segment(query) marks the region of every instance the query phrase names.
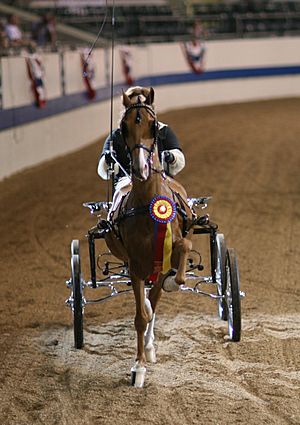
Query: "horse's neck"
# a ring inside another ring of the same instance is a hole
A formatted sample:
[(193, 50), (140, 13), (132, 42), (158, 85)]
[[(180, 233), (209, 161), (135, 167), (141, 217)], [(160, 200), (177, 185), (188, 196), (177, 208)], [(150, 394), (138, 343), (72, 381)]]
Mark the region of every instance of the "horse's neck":
[(143, 182), (138, 180), (134, 178), (132, 183), (133, 187), (132, 193), (135, 205), (136, 204), (139, 206), (148, 204), (155, 196), (162, 193), (162, 177), (160, 173), (154, 173), (148, 180)]

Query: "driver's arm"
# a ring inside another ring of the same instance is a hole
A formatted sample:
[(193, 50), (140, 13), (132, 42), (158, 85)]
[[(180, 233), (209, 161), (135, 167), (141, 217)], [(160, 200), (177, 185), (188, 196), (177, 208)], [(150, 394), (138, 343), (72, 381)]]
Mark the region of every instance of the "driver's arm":
[(184, 168), (185, 164), (185, 157), (180, 147), (180, 145), (176, 135), (168, 125), (163, 128), (164, 134), (164, 150), (162, 153), (162, 159), (164, 170), (168, 171), (171, 176), (174, 176), (180, 172)]

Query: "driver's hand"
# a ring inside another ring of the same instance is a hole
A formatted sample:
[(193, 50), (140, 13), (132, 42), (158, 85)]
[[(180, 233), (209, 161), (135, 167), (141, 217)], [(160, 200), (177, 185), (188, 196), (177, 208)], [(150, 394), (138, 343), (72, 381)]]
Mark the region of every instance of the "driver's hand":
[(165, 151), (164, 154), (164, 161), (169, 164), (173, 163), (175, 160), (175, 156), (169, 151)]
[[(111, 155), (111, 151), (107, 150), (107, 152), (106, 150), (104, 154), (105, 156), (105, 161), (108, 166), (110, 166), (114, 164), (115, 162)], [(115, 152), (114, 151), (112, 152), (115, 157)]]

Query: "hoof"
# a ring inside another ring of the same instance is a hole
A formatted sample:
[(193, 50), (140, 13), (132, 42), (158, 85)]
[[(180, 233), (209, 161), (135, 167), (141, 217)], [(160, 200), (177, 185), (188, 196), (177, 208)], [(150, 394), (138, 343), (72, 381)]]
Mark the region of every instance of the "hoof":
[(162, 289), (166, 292), (175, 292), (179, 290), (180, 286), (175, 282), (175, 278), (176, 272), (174, 269), (171, 269), (164, 279), (162, 285)]
[(148, 347), (150, 348), (145, 347), (145, 354), (147, 362), (152, 363), (156, 363), (156, 354), (154, 346)]
[(144, 386), (144, 382), (146, 373), (146, 368), (144, 367), (139, 366), (135, 365), (131, 370), (131, 385), (137, 388), (141, 388)]

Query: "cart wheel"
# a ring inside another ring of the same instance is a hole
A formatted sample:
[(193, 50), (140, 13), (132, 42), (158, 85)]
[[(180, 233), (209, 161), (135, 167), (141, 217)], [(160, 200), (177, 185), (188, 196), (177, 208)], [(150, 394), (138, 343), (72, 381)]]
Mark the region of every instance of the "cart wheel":
[(71, 247), (71, 256), (75, 255), (79, 255), (80, 252), (79, 247), (79, 240), (72, 240)]
[(77, 254), (73, 254), (71, 257), (71, 274), (72, 284), (73, 306), (73, 316), (74, 336), (74, 340), (75, 348), (80, 349), (83, 347), (83, 297), (82, 290), (81, 277), (80, 256)]
[(239, 341), (241, 336), (241, 308), (240, 293), (239, 274), (238, 269), (237, 258), (234, 249), (229, 248), (227, 252), (226, 259), (226, 291), (225, 298), (227, 310), (228, 326), (228, 332), (229, 336), (232, 341)]
[[(217, 285), (217, 294), (220, 296), (225, 296), (226, 286), (226, 271), (225, 273), (226, 254), (227, 250), (225, 241), (224, 234), (217, 234), (215, 242), (215, 250), (214, 254), (215, 262), (215, 267), (212, 271), (212, 276), (213, 280)], [(226, 303), (224, 298), (222, 299), (218, 299), (218, 315), (220, 319), (225, 321), (227, 320), (227, 316)]]

